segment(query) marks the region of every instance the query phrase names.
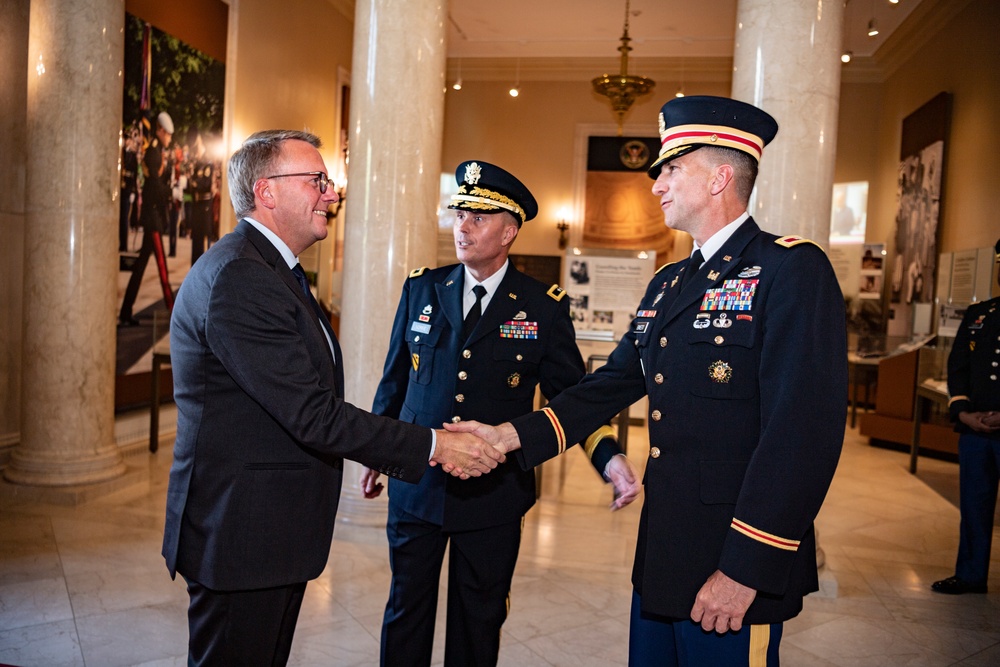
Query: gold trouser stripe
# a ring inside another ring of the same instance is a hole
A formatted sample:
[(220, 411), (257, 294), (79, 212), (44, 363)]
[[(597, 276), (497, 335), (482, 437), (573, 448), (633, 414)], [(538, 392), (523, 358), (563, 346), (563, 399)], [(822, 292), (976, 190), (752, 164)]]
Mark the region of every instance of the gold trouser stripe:
[(766, 624), (750, 625), (750, 637), (748, 663), (749, 667), (767, 667), (767, 656), (770, 638), (770, 625)]

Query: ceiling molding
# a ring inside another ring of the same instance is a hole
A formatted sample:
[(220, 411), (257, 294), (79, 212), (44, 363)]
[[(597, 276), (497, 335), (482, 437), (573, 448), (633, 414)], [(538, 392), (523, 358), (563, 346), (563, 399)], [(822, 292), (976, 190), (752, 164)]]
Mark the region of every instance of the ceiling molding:
[(951, 20), (965, 9), (974, 0), (922, 0), (909, 17), (886, 41), (874, 55), (874, 59), (882, 73), (881, 81), (885, 81), (937, 35)]

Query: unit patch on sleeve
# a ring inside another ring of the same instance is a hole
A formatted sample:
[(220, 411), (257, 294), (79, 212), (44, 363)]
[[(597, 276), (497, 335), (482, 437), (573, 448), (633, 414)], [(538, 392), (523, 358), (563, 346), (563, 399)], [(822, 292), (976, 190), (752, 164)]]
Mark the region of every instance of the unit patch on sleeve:
[(753, 299), (759, 279), (737, 279), (724, 281), (722, 287), (706, 290), (700, 310), (704, 311), (719, 310), (725, 310), (746, 311), (751, 309)]

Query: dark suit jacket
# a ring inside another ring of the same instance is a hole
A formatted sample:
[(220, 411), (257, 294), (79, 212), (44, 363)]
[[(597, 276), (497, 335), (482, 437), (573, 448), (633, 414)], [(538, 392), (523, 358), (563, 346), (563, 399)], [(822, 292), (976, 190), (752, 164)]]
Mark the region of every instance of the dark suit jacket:
[(632, 326), (605, 365), (551, 402), (549, 414), (535, 413), (513, 421), (526, 448), (517, 456), (528, 466), (553, 455), (559, 441), (553, 424), (561, 424), (568, 440), (646, 394), (649, 398), (649, 433), (651, 449), (644, 480), (645, 492), (632, 579), (645, 611), (673, 618), (687, 618), (699, 589), (716, 569), (759, 591), (744, 620), (753, 624), (781, 622), (798, 614), (803, 596), (817, 588), (813, 522), (835, 472), (844, 436), (847, 391), (846, 328), (843, 298), (831, 266), (822, 249), (808, 242), (797, 243), (761, 231), (751, 218), (713, 255), (681, 293), (680, 277), (688, 268), (688, 260), (661, 268), (650, 283)]
[[(407, 422), (439, 428), (443, 422), (472, 419), (495, 425), (532, 411), (536, 385), (546, 397), (553, 397), (585, 375), (564, 291), (553, 285), (549, 287), (510, 266), (469, 339), (462, 340), (464, 268), (460, 265), (414, 271), (404, 285), (392, 329), (390, 347), (372, 411)], [(437, 467), (429, 469), (417, 485), (395, 480), (389, 482), (390, 502), (411, 514), (449, 530), (478, 529), (519, 519), (535, 502), (534, 470), (523, 471), (510, 459), (488, 475), (464, 481), (448, 476)], [(599, 432), (586, 450), (600, 472), (618, 449), (613, 439), (604, 439), (610, 427)]]
[(427, 467), (431, 438), (429, 430), (372, 415), (343, 401), (343, 358), (338, 348), (336, 365), (312, 301), (306, 298), (278, 250), (251, 224), (242, 220), (234, 231), (218, 242), (191, 268), (178, 293), (171, 320), (171, 357), (179, 422), (168, 491), (163, 553), (172, 577), (176, 571), (214, 590), (245, 590), (307, 581), (318, 576), (327, 563), (341, 484), (343, 457), (355, 460), (391, 476), (417, 482)]

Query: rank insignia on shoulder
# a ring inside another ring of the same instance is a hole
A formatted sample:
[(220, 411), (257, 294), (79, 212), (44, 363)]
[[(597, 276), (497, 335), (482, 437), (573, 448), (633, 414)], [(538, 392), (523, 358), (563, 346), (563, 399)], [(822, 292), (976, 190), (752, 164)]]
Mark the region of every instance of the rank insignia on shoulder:
[(677, 262), (669, 262), (660, 266), (654, 273), (654, 275), (657, 274), (664, 269), (676, 263)]
[(412, 278), (420, 277), (427, 269), (427, 267), (422, 267), (415, 269), (409, 273), (409, 277)]
[(814, 245), (822, 250), (823, 247), (811, 240), (796, 236), (785, 236), (787, 237), (782, 237), (775, 240), (776, 244), (784, 247), (789, 248), (802, 244), (810, 244)]
[(565, 297), (566, 293), (564, 289), (557, 284), (553, 284), (549, 289), (546, 294), (555, 300), (559, 301)]

